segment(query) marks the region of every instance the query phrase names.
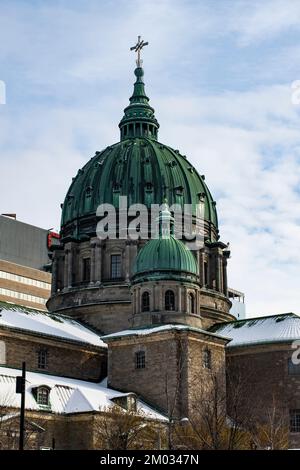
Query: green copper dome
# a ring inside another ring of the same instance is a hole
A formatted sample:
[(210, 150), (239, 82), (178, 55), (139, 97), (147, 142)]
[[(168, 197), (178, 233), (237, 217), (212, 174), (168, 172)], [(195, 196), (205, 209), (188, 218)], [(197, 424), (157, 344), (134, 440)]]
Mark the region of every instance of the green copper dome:
[(157, 133), (159, 125), (149, 104), (149, 100), (145, 93), (143, 79), (143, 69), (139, 67), (135, 70), (136, 80), (129, 106), (124, 111), (124, 116), (120, 123), (121, 141), (99, 152), (78, 172), (69, 189), (62, 207), (61, 232), (62, 238), (81, 239), (95, 235), (96, 225), (96, 211), (99, 204), (108, 203), (118, 207), (119, 196), (128, 196), (128, 206), (139, 202), (150, 208), (151, 204), (160, 204), (166, 197), (169, 204), (192, 204), (194, 216), (196, 212), (196, 205), (204, 196), (206, 229), (208, 239), (215, 241), (218, 237), (218, 224), (215, 203), (202, 177), (183, 155), (176, 150), (157, 141)]
[(184, 243), (172, 235), (168, 238), (151, 239), (140, 251), (137, 256), (133, 270), (133, 281), (144, 279), (169, 279), (186, 277), (187, 275), (198, 276), (198, 269), (195, 257), (192, 251), (188, 249)]

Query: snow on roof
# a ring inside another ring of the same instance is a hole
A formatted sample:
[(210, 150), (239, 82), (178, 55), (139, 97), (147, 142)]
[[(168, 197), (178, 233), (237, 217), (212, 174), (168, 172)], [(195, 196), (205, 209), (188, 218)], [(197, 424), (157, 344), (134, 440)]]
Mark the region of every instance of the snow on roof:
[(292, 313), (288, 313), (272, 316), (255, 318), (244, 320), (235, 321), (227, 323), (216, 325), (211, 330), (219, 334), (219, 333), (232, 339), (227, 346), (228, 348), (246, 345), (267, 343), (288, 342), (300, 339), (300, 317)]
[[(32, 392), (36, 387), (43, 386), (49, 387), (50, 391), (50, 397), (51, 411), (55, 413), (66, 414), (96, 411), (100, 411), (114, 405), (113, 398), (130, 396), (130, 393), (123, 393), (106, 387), (104, 380), (100, 383), (95, 383), (40, 373), (30, 372), (26, 372), (26, 392), (25, 403), (26, 409), (33, 410), (38, 410), (43, 409), (36, 401)], [(20, 408), (20, 394), (16, 394), (15, 390), (16, 386), (16, 377), (21, 375), (21, 370), (3, 367), (0, 367), (0, 407), (5, 406), (15, 408)], [(137, 401), (137, 410), (141, 411), (146, 417), (159, 420), (166, 420), (167, 418), (149, 406), (139, 399)]]
[(98, 335), (88, 328), (84, 326), (77, 321), (67, 316), (55, 314), (19, 306), (18, 305), (1, 302), (0, 305), (0, 328), (2, 326), (16, 329), (20, 329), (32, 332), (39, 333), (65, 339), (65, 340), (91, 344), (92, 345), (100, 347), (107, 347)]
[(208, 335), (217, 337), (218, 338), (227, 339), (227, 338), (216, 333), (187, 325), (179, 324), (167, 324), (165, 325), (149, 327), (144, 327), (133, 329), (135, 328), (125, 330), (107, 335), (101, 337), (104, 341), (120, 337), (129, 336), (144, 336), (159, 332), (169, 331), (174, 330), (189, 331), (201, 333)]

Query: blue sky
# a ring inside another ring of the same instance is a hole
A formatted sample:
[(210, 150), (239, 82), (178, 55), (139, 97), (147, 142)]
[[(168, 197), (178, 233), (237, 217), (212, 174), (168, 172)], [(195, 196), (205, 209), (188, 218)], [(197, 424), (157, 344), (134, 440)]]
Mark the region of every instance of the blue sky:
[(47, 228), (59, 226), (60, 206), (72, 178), (78, 170), (95, 152), (118, 140), (118, 124), (132, 90), (134, 62), (135, 58), (129, 50), (140, 33), (150, 44), (144, 51), (144, 62), (146, 89), (161, 126), (159, 139), (186, 154), (206, 180), (217, 202), (222, 240), (231, 242), (232, 256), (229, 266), (229, 280), (232, 287), (245, 291), (249, 315), (259, 315), (291, 311), (300, 312), (299, 272), (300, 268), (300, 105), (293, 104), (291, 84), (300, 78), (299, 62), (300, 48), (300, 0), (247, 1), (213, 0), (192, 1), (174, 0), (102, 0), (36, 1), (0, 0), (0, 79), (6, 83), (7, 103), (0, 106), (0, 158), (1, 163), (0, 212), (17, 212), (18, 219)]

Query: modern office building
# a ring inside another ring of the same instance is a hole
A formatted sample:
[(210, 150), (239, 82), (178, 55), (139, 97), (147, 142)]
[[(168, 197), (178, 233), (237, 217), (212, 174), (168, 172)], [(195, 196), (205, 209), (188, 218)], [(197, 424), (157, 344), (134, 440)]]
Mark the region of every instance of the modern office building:
[(0, 300), (34, 308), (45, 309), (45, 304), (50, 295), (51, 287), (51, 275), (49, 271), (51, 265), (51, 261), (48, 254), (49, 240), (49, 231), (44, 229), (21, 222), (12, 217), (1, 215), (0, 218)]

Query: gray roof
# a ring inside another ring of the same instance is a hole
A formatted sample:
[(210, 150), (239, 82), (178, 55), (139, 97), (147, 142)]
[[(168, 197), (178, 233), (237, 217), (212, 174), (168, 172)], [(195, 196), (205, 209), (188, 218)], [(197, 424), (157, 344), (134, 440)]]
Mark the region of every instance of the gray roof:
[(300, 340), (300, 317), (293, 313), (288, 313), (271, 316), (268, 316), (236, 321), (214, 325), (210, 330), (214, 332), (232, 339), (227, 346), (228, 348), (240, 346), (270, 343), (274, 343), (291, 342), (295, 340)]
[(132, 328), (124, 330), (107, 335), (101, 337), (102, 341), (107, 341), (117, 339), (121, 337), (126, 337), (133, 336), (137, 337), (150, 335), (156, 333), (162, 333), (166, 331), (187, 331), (199, 333), (207, 335), (224, 340), (229, 340), (225, 336), (215, 332), (204, 330), (200, 328), (192, 327), (188, 325), (180, 324), (163, 324), (165, 325), (149, 326), (137, 328)]
[(89, 328), (83, 325), (78, 321), (64, 315), (55, 314), (19, 306), (14, 304), (4, 302), (0, 302), (0, 329), (8, 329), (16, 331), (22, 331), (41, 336), (49, 336), (66, 341), (91, 345), (99, 347), (107, 347), (100, 338), (100, 336)]
[[(103, 411), (115, 404), (114, 399), (127, 396), (132, 394), (132, 392), (125, 393), (108, 388), (105, 380), (99, 383), (90, 382), (42, 373), (31, 372), (27, 371), (26, 374), (25, 393), (26, 397), (25, 402), (26, 409), (31, 410), (44, 410), (43, 405), (39, 405), (35, 399), (33, 393), (33, 389), (40, 386), (47, 386), (50, 390), (50, 397), (51, 411), (55, 413), (66, 414), (99, 411)], [(16, 379), (22, 372), (18, 369), (9, 368), (4, 366), (0, 366), (0, 402), (9, 408), (18, 409), (20, 406), (20, 395), (15, 393)], [(152, 407), (143, 402), (141, 399), (137, 398), (137, 410), (144, 414), (148, 418), (166, 421), (166, 417)]]

